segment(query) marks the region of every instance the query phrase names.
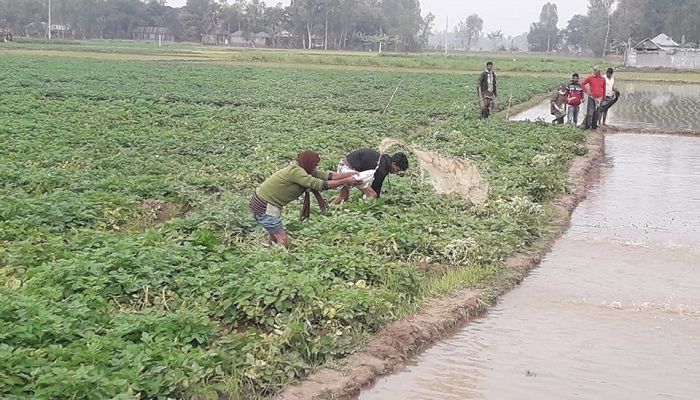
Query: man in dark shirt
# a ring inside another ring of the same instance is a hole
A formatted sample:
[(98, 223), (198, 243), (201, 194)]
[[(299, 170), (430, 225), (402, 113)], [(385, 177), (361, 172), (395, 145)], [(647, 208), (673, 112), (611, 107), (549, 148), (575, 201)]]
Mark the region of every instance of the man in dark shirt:
[[(408, 170), (408, 159), (404, 153), (399, 152), (391, 156), (387, 154), (381, 154), (375, 150), (367, 149), (363, 149), (354, 151), (341, 160), (336, 170), (341, 173), (353, 171), (360, 173), (358, 179), (363, 180), (363, 184), (358, 186), (367, 197), (374, 198), (380, 197), (383, 183), (388, 174)], [(339, 195), (330, 204), (340, 204), (349, 197), (349, 186), (341, 186)]]
[(493, 102), (497, 94), (496, 76), (493, 70), (493, 63), (489, 60), (486, 64), (486, 69), (479, 76), (476, 87), (482, 101), (481, 106), (481, 118), (488, 118), (490, 111), (493, 106)]

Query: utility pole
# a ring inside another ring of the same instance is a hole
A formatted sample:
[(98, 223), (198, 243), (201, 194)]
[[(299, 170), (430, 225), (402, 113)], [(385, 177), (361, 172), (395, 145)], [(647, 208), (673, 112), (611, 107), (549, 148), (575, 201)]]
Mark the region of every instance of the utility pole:
[(51, 0), (48, 0), (48, 39), (51, 39)]

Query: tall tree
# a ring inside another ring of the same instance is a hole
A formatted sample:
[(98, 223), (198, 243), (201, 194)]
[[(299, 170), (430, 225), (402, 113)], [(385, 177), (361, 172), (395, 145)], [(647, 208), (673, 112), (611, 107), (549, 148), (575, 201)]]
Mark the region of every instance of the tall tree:
[(531, 50), (536, 51), (546, 51), (548, 52), (557, 47), (561, 38), (557, 25), (558, 21), (558, 13), (556, 4), (552, 3), (546, 3), (542, 8), (538, 22), (532, 24), (528, 36), (528, 43)]
[(610, 33), (612, 8), (617, 0), (589, 0), (588, 13), (588, 17), (589, 23), (587, 32), (585, 36), (585, 42), (590, 49), (593, 50), (594, 54), (599, 57), (604, 55), (608, 42)]
[(470, 49), (473, 41), (480, 36), (483, 28), (483, 19), (476, 14), (471, 14), (473, 15), (468, 16), (466, 20), (460, 21), (455, 29), (457, 35), (460, 39), (461, 44), (467, 48), (465, 49)]
[(435, 15), (430, 12), (423, 18), (423, 20), (420, 27), (420, 31), (418, 39), (418, 43), (421, 48), (427, 47), (430, 36), (431, 36), (433, 27), (434, 27)]
[(211, 0), (188, 0), (180, 17), (183, 27), (188, 34), (201, 42), (203, 41), (204, 35), (208, 34), (212, 29), (218, 26), (220, 13), (222, 5)]
[(504, 36), (501, 30), (496, 30), (498, 31), (494, 31), (487, 33), (487, 37), (489, 40), (498, 41), (502, 41), (504, 38)]
[(584, 38), (586, 33), (588, 29), (589, 21), (587, 17), (583, 15), (574, 15), (568, 22), (565, 30), (563, 31), (563, 35), (568, 45), (577, 47), (579, 49), (583, 47), (584, 43)]

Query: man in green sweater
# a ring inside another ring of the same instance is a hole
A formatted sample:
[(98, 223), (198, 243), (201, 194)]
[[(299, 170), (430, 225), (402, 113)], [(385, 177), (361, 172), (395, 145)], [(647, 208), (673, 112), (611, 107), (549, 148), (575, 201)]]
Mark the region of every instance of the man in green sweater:
[(305, 195), (301, 213), (301, 220), (308, 219), (310, 212), (310, 203), (309, 190), (314, 194), (322, 211), (327, 208), (327, 204), (320, 195), (320, 191), (338, 187), (344, 185), (355, 186), (363, 182), (356, 179), (356, 172), (339, 173), (318, 171), (317, 167), (321, 157), (316, 153), (308, 150), (298, 154), (297, 161), (276, 172), (257, 188), (250, 201), (250, 208), (256, 220), (269, 232), (271, 241), (285, 247), (288, 245), (288, 235), (281, 220), (282, 208), (303, 194)]

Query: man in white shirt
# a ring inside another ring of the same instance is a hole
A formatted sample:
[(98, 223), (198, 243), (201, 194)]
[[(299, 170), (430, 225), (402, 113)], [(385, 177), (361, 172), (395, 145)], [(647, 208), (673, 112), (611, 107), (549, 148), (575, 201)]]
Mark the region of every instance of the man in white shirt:
[(608, 109), (616, 102), (619, 96), (619, 92), (615, 85), (615, 80), (613, 76), (614, 71), (613, 68), (607, 68), (605, 76), (605, 96), (601, 104), (601, 110), (599, 118), (599, 125), (606, 125), (606, 121), (607, 113)]

